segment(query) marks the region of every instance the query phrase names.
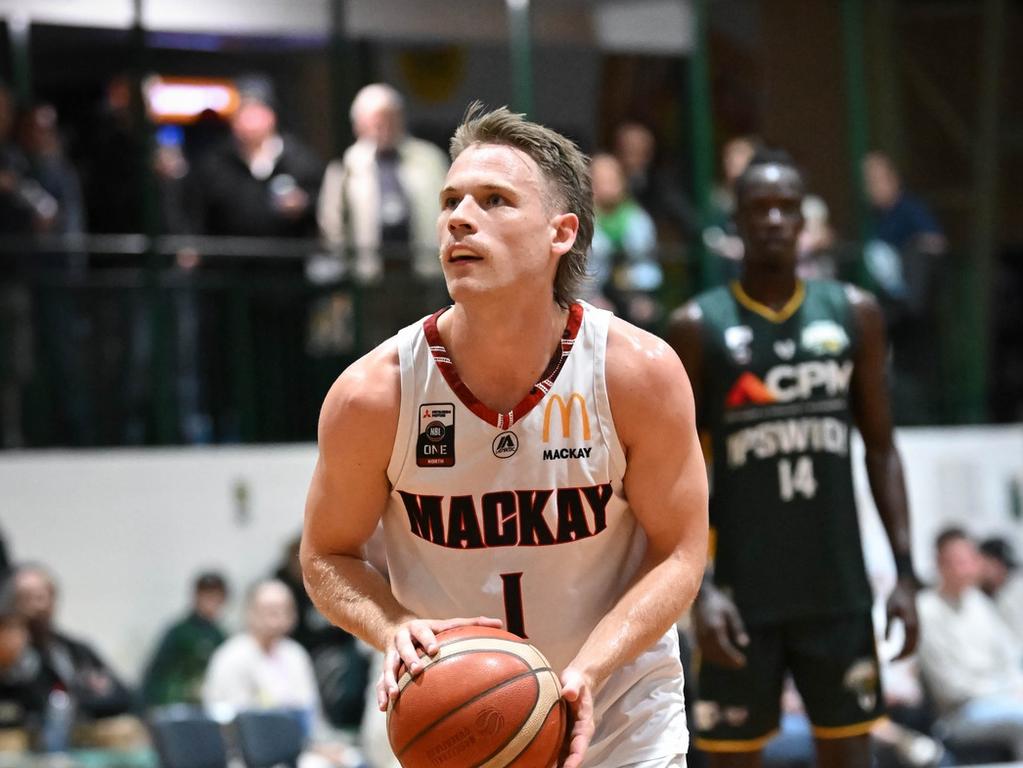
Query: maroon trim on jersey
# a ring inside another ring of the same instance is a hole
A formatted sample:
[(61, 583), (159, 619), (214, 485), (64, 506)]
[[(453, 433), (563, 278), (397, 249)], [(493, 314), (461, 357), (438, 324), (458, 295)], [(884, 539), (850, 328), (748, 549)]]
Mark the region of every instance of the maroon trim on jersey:
[(556, 351), (541, 378), (510, 412), (498, 413), (479, 401), (460, 377), (440, 336), (437, 326), (438, 319), (449, 307), (440, 309), (424, 321), (424, 333), (435, 363), (449, 386), (465, 406), (480, 418), (500, 429), (508, 429), (523, 418), (550, 390), (563, 367), (572, 349), (583, 319), (583, 306), (574, 302), (569, 309), (568, 319), (561, 340), (560, 349)]

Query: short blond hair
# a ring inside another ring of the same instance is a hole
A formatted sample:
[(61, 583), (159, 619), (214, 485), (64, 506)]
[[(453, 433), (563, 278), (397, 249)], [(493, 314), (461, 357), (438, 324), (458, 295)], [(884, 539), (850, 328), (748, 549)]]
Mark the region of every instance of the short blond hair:
[(571, 249), (560, 258), (553, 286), (554, 299), (562, 308), (570, 306), (581, 282), (587, 275), (587, 256), (594, 230), (593, 202), (587, 156), (571, 140), (545, 126), (526, 120), (524, 115), (515, 113), (504, 107), (489, 111), (478, 101), (470, 106), (450, 142), (450, 155), (453, 162), (466, 148), (476, 144), (493, 144), (506, 145), (522, 151), (537, 164), (546, 183), (545, 207), (552, 211), (570, 212), (578, 217), (579, 225), (575, 241)]

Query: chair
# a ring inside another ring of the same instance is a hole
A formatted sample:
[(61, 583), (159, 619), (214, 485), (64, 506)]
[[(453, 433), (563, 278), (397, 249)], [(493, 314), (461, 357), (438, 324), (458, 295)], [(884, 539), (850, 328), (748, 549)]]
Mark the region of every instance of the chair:
[(184, 716), (155, 717), (149, 724), (155, 749), (160, 761), (161, 768), (227, 768), (227, 758), (226, 749), (219, 723), (199, 713), (192, 713)]
[(270, 768), (281, 764), (295, 768), (304, 745), (304, 730), (298, 714), (292, 711), (279, 710), (241, 712), (235, 719), (238, 745), (247, 768)]

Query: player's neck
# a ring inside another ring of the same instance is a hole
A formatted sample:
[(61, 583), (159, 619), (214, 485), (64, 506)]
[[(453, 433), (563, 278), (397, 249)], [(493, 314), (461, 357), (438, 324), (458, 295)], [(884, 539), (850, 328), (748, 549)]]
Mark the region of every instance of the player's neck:
[(558, 345), (567, 321), (567, 311), (552, 301), (548, 304), (531, 301), (522, 301), (509, 305), (502, 302), (457, 303), (451, 310), (443, 314), (438, 323), (438, 330), (460, 376), (475, 396), (488, 406), (498, 411), (511, 410), (541, 377)]
[(794, 270), (771, 270), (748, 267), (743, 270), (740, 280), (740, 284), (744, 292), (757, 302), (773, 309), (779, 309), (787, 304), (796, 293), (799, 282)]

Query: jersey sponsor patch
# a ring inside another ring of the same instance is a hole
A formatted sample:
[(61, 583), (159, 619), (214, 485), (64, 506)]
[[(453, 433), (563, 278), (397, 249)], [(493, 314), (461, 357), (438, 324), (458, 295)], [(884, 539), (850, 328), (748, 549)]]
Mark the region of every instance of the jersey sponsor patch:
[(518, 449), (519, 443), (516, 433), (509, 431), (504, 431), (497, 435), (492, 444), (492, 451), (497, 458), (507, 458), (515, 454)]
[(802, 330), (801, 339), (801, 345), (810, 352), (819, 355), (837, 355), (843, 352), (850, 344), (849, 338), (844, 328), (832, 320), (817, 320), (810, 323)]
[(419, 429), (416, 452), (418, 467), (450, 467), (455, 465), (455, 409), (453, 403), (426, 403), (419, 406)]
[(736, 362), (741, 365), (748, 364), (752, 358), (752, 348), (753, 336), (752, 329), (748, 326), (743, 325), (729, 327), (724, 330), (724, 340), (726, 345)]

